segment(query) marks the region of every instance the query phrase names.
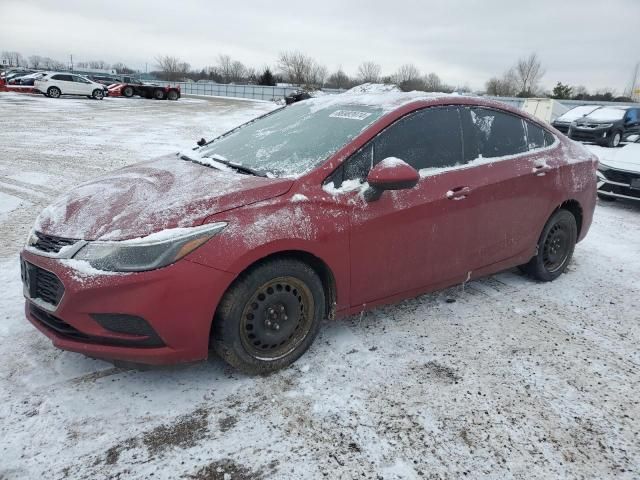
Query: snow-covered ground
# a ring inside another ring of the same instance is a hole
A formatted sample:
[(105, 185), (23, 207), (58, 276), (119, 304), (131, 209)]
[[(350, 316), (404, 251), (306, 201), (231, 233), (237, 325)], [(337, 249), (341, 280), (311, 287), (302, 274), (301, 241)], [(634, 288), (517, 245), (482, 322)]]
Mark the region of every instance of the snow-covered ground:
[(289, 369), (266, 377), (250, 377), (237, 373), (215, 358), (197, 365), (139, 371), (127, 370), (56, 349), (24, 319), (17, 254), (37, 213), (57, 194), (104, 171), (186, 147), (274, 107), (270, 104), (185, 98), (180, 101), (53, 99), (15, 94), (0, 94), (0, 279), (3, 290), (0, 311), (0, 479), (51, 478), (189, 478), (193, 479), (314, 478), (624, 478), (638, 478), (640, 455), (640, 205), (620, 202), (598, 205), (591, 233), (578, 247), (568, 272), (552, 284), (538, 284), (512, 271), (325, 325), (313, 348)]

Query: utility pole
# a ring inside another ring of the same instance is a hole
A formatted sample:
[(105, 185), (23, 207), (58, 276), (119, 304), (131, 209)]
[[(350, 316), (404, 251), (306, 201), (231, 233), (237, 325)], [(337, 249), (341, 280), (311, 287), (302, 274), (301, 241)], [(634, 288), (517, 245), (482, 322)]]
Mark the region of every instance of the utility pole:
[(74, 55), (70, 54), (70, 71), (74, 72), (73, 71), (74, 69), (73, 66), (73, 56)]

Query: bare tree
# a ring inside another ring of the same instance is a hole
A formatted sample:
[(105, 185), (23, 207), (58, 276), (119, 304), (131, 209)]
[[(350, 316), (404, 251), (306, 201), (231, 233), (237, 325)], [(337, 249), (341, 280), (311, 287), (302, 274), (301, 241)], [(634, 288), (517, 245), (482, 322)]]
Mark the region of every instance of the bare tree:
[(41, 61), (42, 63), (42, 68), (43, 68), (47, 70), (64, 70), (66, 67), (64, 63), (50, 58), (51, 57), (43, 57)]
[(171, 81), (177, 80), (181, 73), (181, 67), (185, 64), (177, 57), (166, 55), (156, 57), (156, 62), (159, 68), (166, 80)]
[(545, 72), (539, 59), (536, 53), (532, 53), (529, 57), (519, 59), (514, 69), (515, 77), (517, 81), (519, 91), (518, 94), (529, 96), (535, 93), (538, 89), (539, 83)]
[(405, 64), (400, 66), (393, 78), (395, 83), (404, 91), (419, 90), (424, 88), (424, 86), (419, 69), (414, 64)]
[(510, 69), (505, 72), (501, 78), (495, 77), (490, 78), (486, 83), (485, 88), (488, 95), (501, 96), (514, 96), (519, 92), (518, 81), (513, 69)]
[(88, 64), (88, 68), (97, 69), (101, 69), (105, 70), (110, 68), (109, 64), (102, 60), (94, 60), (87, 62)]
[(118, 62), (114, 64), (113, 63), (112, 67), (116, 72), (118, 74), (129, 74), (134, 73), (134, 70), (130, 68), (125, 64), (121, 62)]
[(27, 66), (27, 62), (23, 56), (19, 52), (13, 51), (2, 51), (1, 57), (4, 63), (8, 64), (8, 66), (21, 67)]
[(319, 64), (312, 58), (298, 51), (281, 52), (278, 61), (278, 66), (283, 76), (291, 83), (299, 85), (312, 86), (321, 86), (326, 78), (328, 73), (326, 67)]
[(376, 83), (380, 81), (381, 69), (381, 65), (371, 61), (367, 61), (360, 64), (358, 68), (358, 78), (361, 82), (366, 83)]
[(347, 88), (351, 86), (352, 82), (348, 75), (342, 70), (342, 67), (339, 67), (338, 70), (329, 76), (327, 82), (327, 86), (331, 88), (336, 88), (340, 89)]
[(42, 62), (42, 57), (38, 55), (33, 55), (29, 57), (29, 63), (31, 67), (32, 68), (37, 69), (41, 68)]

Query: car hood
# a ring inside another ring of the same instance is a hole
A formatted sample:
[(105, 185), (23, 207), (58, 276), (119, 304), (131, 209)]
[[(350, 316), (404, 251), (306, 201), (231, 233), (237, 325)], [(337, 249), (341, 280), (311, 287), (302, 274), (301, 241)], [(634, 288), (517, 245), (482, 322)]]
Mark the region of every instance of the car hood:
[[(600, 161), (601, 169), (611, 168), (616, 169), (640, 173), (640, 144), (637, 144), (629, 144), (621, 148), (615, 149), (609, 149), (604, 153), (600, 155)], [(610, 153), (609, 150), (613, 150)]]
[(271, 179), (218, 170), (178, 158), (175, 154), (130, 166), (78, 186), (46, 208), (36, 220), (35, 231), (66, 238), (93, 240), (121, 240), (139, 237), (170, 228), (189, 227), (202, 224), (206, 218), (214, 214), (271, 198), (286, 193), (294, 182), (289, 179)]

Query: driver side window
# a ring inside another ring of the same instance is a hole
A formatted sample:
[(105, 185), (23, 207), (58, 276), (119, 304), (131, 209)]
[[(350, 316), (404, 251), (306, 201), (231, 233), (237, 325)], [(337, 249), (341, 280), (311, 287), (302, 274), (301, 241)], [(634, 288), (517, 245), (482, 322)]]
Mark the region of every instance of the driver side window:
[(431, 107), (407, 115), (388, 127), (355, 153), (337, 170), (328, 178), (327, 182), (332, 182), (338, 188), (343, 181), (356, 179), (364, 182), (371, 168), (387, 157), (395, 157), (403, 160), (417, 170), (429, 168), (443, 168), (463, 164), (462, 134), (458, 107)]

